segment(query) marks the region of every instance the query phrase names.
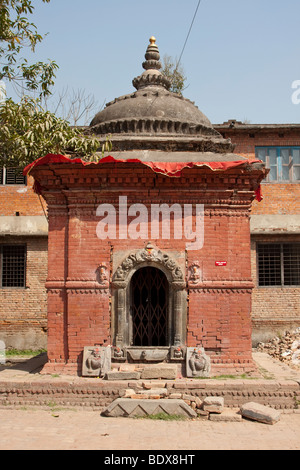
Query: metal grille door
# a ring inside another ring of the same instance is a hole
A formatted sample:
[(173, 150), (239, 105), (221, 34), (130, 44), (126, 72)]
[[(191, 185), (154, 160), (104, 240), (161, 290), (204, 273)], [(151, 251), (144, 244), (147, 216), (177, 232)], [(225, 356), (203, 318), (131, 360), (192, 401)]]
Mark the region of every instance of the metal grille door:
[(131, 292), (133, 332), (133, 346), (167, 346), (167, 304), (168, 294), (167, 296), (168, 283), (164, 273), (157, 269), (152, 267), (140, 268), (133, 276), (131, 282), (132, 290)]

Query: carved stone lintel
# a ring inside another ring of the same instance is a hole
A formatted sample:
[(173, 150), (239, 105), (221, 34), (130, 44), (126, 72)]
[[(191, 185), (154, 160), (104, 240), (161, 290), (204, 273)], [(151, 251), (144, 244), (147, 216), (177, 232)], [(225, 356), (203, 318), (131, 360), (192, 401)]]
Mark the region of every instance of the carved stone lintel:
[(170, 273), (171, 280), (172, 284), (178, 282), (184, 284), (184, 277), (181, 269), (179, 265), (166, 253), (164, 253), (157, 249), (149, 243), (148, 243), (146, 247), (133, 253), (126, 257), (116, 270), (113, 276), (113, 282), (115, 286), (119, 282), (126, 281), (128, 275), (131, 270), (137, 268), (141, 264), (147, 262), (151, 262), (156, 263), (164, 267), (166, 271)]
[(169, 353), (169, 349), (167, 348), (154, 348), (156, 347), (151, 348), (147, 347), (148, 348), (143, 348), (142, 346), (139, 348), (128, 348), (127, 350), (128, 354), (132, 360), (136, 361), (147, 362), (160, 362), (164, 361), (167, 357)]

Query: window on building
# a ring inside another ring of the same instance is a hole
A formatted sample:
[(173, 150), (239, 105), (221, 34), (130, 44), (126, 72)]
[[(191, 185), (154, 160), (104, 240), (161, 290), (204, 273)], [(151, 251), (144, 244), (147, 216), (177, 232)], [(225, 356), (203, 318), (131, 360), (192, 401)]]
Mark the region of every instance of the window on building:
[(270, 171), (266, 181), (272, 182), (275, 181), (289, 181), (300, 182), (300, 147), (256, 147), (256, 158), (265, 162)]
[(257, 244), (258, 272), (258, 286), (300, 286), (300, 243), (291, 243), (287, 244), (273, 243), (268, 244), (266, 243)]
[(23, 175), (23, 170), (19, 168), (3, 167), (0, 170), (0, 185), (26, 185), (27, 179), (25, 178), (27, 177)]
[(0, 245), (0, 260), (1, 264), (0, 277), (0, 285), (2, 288), (7, 287), (17, 287), (24, 288), (26, 285), (26, 245), (19, 245)]

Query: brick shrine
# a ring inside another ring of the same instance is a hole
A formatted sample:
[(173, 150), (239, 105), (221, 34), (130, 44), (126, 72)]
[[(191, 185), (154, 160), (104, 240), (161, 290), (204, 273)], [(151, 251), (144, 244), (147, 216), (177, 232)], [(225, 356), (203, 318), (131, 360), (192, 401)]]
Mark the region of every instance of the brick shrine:
[(253, 371), (251, 336), (251, 295), (253, 287), (250, 260), (250, 209), (267, 171), (261, 162), (248, 160), (234, 153), (234, 146), (213, 128), (206, 116), (190, 101), (169, 91), (170, 83), (160, 71), (159, 51), (152, 37), (145, 56), (144, 73), (132, 81), (137, 91), (121, 97), (108, 104), (91, 122), (90, 131), (100, 137), (99, 141), (111, 134), (112, 152), (98, 163), (89, 163), (62, 156), (49, 155), (33, 164), (27, 169), (35, 180), (35, 188), (47, 202), (49, 225), (48, 248), (48, 276), (46, 284), (48, 295), (48, 362), (44, 368), (45, 373), (81, 374), (84, 347), (88, 346), (111, 347), (112, 365), (169, 362), (177, 365), (179, 375), (186, 375), (185, 360), (187, 347), (203, 348), (210, 358), (212, 374)]

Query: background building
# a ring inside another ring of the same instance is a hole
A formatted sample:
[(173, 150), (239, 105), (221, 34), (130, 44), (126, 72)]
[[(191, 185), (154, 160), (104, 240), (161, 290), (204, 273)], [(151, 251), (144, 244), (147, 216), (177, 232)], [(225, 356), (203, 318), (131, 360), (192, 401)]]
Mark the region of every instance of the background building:
[(0, 169), (0, 307), (0, 337), (7, 347), (22, 349), (34, 349), (45, 348), (47, 343), (47, 298), (45, 284), (47, 273), (47, 245), (48, 225), (44, 210), (44, 203), (32, 190), (33, 179), (31, 177), (25, 178), (18, 169), (5, 169)]
[(284, 331), (291, 330), (299, 326), (300, 316), (300, 124), (245, 124), (232, 120), (214, 127), (224, 136), (231, 139), (236, 145), (235, 152), (250, 159), (257, 157), (264, 161), (270, 170), (268, 177), (262, 184), (263, 201), (253, 203), (251, 219), (252, 274), (255, 285), (252, 297), (252, 318), (254, 343), (265, 339)]

